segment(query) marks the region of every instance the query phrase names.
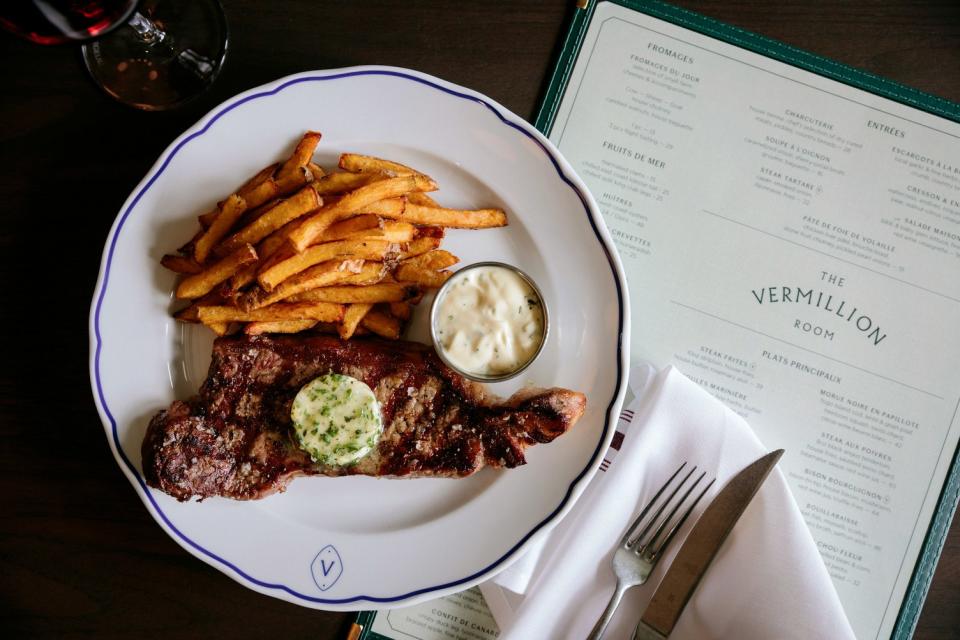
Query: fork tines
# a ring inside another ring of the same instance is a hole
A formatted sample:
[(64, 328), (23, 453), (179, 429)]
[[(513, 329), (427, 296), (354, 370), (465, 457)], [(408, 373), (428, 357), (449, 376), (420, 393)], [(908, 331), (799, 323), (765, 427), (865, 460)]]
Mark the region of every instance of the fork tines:
[[(684, 505), (691, 494), (705, 477), (706, 472), (701, 472), (699, 476), (688, 485), (688, 482), (697, 470), (696, 466), (692, 467), (664, 500), (660, 501), (661, 496), (667, 491), (686, 466), (685, 461), (658, 491), (627, 530), (621, 543), (626, 547), (635, 550), (638, 554), (654, 557), (659, 555), (664, 550), (693, 511), (697, 504), (715, 482), (715, 478), (710, 480), (681, 515), (674, 521), (677, 511)], [(662, 539), (664, 532), (672, 520), (673, 524)], [(677, 501), (677, 494), (686, 486), (685, 490)], [(656, 511), (648, 518), (647, 516), (655, 506)], [(668, 513), (662, 518), (664, 511), (669, 507)], [(647, 536), (653, 528), (652, 536)], [(642, 529), (637, 533), (642, 524)]]

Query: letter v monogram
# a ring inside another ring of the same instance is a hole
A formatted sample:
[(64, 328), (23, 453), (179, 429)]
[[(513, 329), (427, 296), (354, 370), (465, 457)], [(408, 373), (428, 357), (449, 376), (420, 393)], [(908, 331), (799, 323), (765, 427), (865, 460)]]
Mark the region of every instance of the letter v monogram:
[(331, 560), (328, 567), (327, 562), (321, 559), (321, 566), (324, 576), (327, 576), (334, 566), (335, 564), (335, 560)]

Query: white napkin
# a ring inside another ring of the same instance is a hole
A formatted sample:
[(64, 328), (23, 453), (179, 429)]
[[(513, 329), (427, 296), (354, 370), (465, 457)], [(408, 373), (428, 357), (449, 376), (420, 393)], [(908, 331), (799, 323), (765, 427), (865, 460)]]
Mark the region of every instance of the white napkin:
[[(616, 583), (611, 564), (614, 549), (627, 525), (683, 460), (718, 480), (679, 533), (646, 584), (628, 591), (604, 638), (627, 639), (700, 512), (731, 477), (767, 451), (743, 419), (672, 367), (658, 373), (649, 366), (634, 368), (630, 382), (636, 397), (625, 410), (620, 422), (632, 421), (621, 447), (605, 473), (598, 473), (575, 507), (542, 544), (497, 577), (479, 586), (501, 630), (501, 639), (585, 639), (605, 607)], [(774, 469), (723, 545), (671, 634), (672, 640), (722, 638), (755, 639), (826, 638), (837, 640), (854, 637), (830, 578), (781, 472)]]

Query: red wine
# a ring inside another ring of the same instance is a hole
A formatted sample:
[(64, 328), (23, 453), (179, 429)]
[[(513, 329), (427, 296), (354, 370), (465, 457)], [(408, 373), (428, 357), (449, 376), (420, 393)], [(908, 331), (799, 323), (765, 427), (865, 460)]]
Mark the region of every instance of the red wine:
[(137, 0), (0, 0), (0, 27), (37, 43), (45, 45), (87, 40), (97, 37), (117, 25), (126, 21), (137, 5)]

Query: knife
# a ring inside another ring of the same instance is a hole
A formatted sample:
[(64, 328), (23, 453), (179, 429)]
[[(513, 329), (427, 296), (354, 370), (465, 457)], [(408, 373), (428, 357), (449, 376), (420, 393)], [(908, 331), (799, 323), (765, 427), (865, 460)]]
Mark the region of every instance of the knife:
[(742, 470), (722, 489), (700, 517), (684, 542), (649, 603), (634, 633), (633, 640), (664, 640), (669, 636), (687, 603), (716, 554), (740, 517), (770, 472), (784, 453), (784, 449), (778, 449), (762, 457)]

